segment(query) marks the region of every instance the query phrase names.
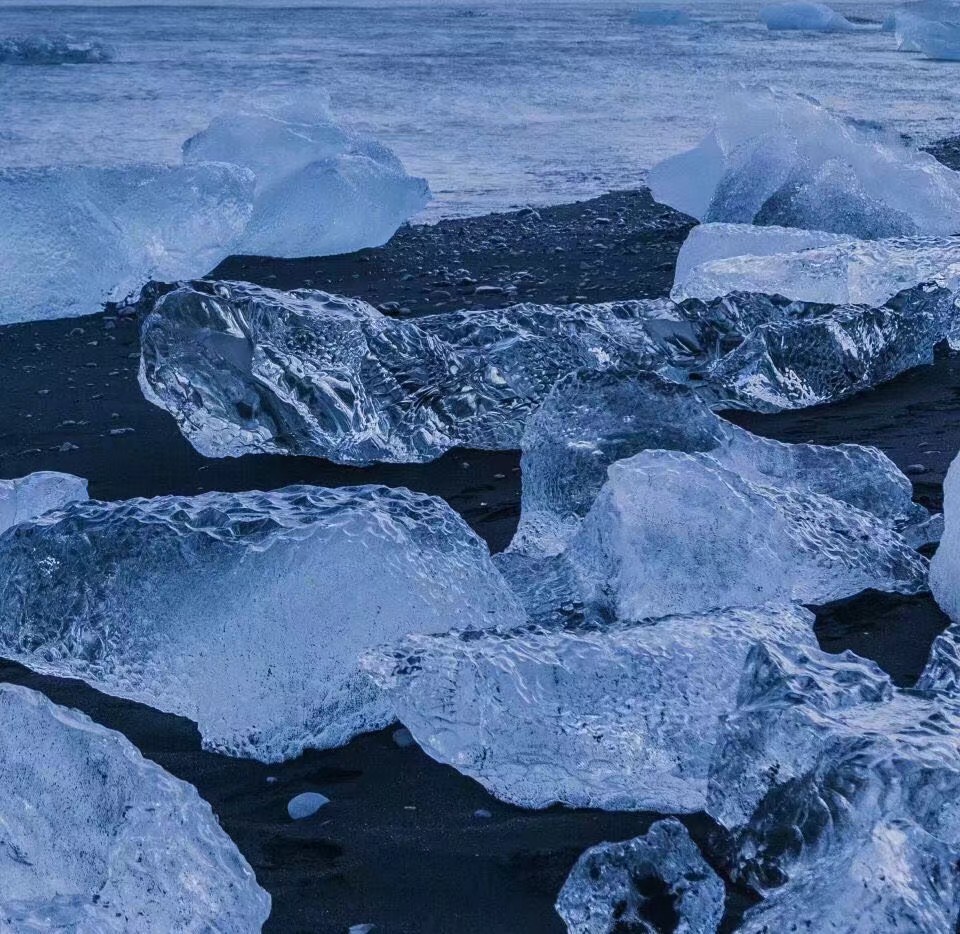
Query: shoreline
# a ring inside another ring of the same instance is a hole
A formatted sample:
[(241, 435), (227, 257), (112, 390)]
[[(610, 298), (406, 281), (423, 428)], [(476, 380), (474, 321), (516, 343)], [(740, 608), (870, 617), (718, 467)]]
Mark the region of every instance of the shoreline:
[[(641, 834), (657, 815), (553, 808), (531, 812), (497, 802), (472, 780), (431, 760), (415, 745), (401, 748), (388, 730), (362, 736), (340, 749), (312, 752), (276, 767), (202, 752), (196, 727), (186, 720), (99, 693), (83, 683), (37, 675), (14, 663), (0, 662), (0, 680), (28, 685), (124, 734), (148, 757), (199, 789), (275, 900), (266, 932), (333, 934), (367, 922), (380, 932), (563, 932), (553, 899), (575, 859), (591, 844)], [(93, 498), (112, 499), (217, 490), (270, 489), (300, 482), (329, 486), (368, 483), (400, 485), (442, 496), (497, 551), (510, 541), (519, 515), (520, 453), (453, 450), (430, 464), (348, 468), (312, 458), (258, 455), (222, 460), (204, 460), (184, 440), (171, 417), (145, 401), (137, 384), (139, 322), (106, 313), (0, 327), (0, 368), (6, 377), (6, 404), (0, 414), (0, 476), (19, 476), (46, 468), (87, 477)], [(210, 274), (216, 278), (240, 278), (274, 288), (315, 288), (361, 297), (393, 314), (412, 317), (460, 308), (662, 297), (670, 290), (677, 253), (692, 221), (654, 202), (643, 188), (570, 204), (402, 228), (387, 246), (342, 256), (295, 260), (231, 257)], [(878, 446), (910, 475), (918, 501), (939, 509), (945, 471), (960, 446), (960, 357), (940, 356), (932, 366), (916, 368), (881, 386), (833, 405), (771, 415), (735, 412), (724, 416), (756, 433), (784, 441), (856, 442)], [(868, 593), (818, 610), (817, 637), (829, 652), (849, 648), (878, 661), (901, 685), (911, 684), (946, 619), (930, 598)], [(285, 813), (286, 801), (307, 789), (323, 792), (332, 802), (309, 821), (292, 822)], [(699, 841), (720, 832), (702, 814), (683, 819)], [(723, 930), (729, 930), (747, 903), (743, 893), (730, 892)], [(960, 161), (960, 146), (953, 140), (948, 152)]]

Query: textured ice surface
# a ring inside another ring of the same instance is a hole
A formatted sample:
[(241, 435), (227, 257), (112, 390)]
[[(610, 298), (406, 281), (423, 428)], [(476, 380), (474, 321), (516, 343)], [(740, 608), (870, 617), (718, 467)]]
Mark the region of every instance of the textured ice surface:
[(71, 502), (87, 500), (87, 480), (68, 474), (48, 471), (40, 471), (14, 480), (0, 480), (0, 533), (11, 526), (34, 518), (49, 511), (60, 508)]
[(944, 481), (944, 530), (938, 550), (931, 561), (930, 572), (930, 588), (938, 604), (956, 624), (960, 621), (960, 455), (951, 463)]
[(713, 391), (729, 405), (770, 412), (831, 402), (882, 383), (911, 368), (933, 362), (935, 346), (945, 340), (955, 343), (958, 317), (957, 292), (932, 285), (921, 285), (897, 295), (883, 307), (795, 305), (786, 307), (787, 314), (779, 322), (757, 326), (739, 346), (721, 358), (708, 370)]
[[(698, 267), (714, 261), (748, 256), (762, 257), (823, 247), (849, 242), (852, 238), (847, 235), (795, 228), (749, 224), (703, 223), (692, 228), (681, 247), (675, 264), (674, 286), (671, 296), (676, 302), (690, 297), (703, 298), (684, 287)], [(777, 290), (741, 288), (724, 290), (715, 294), (726, 294), (731, 291), (763, 291), (773, 295)]]
[(554, 554), (562, 550), (570, 536), (577, 531), (606, 480), (609, 465), (645, 450), (664, 449), (688, 452), (709, 452), (718, 463), (761, 485), (787, 490), (824, 494), (874, 514), (902, 530), (928, 521), (927, 511), (912, 502), (912, 485), (888, 458), (876, 449), (852, 445), (825, 446), (785, 444), (756, 436), (717, 417), (691, 387), (675, 384), (653, 374), (613, 371), (578, 371), (557, 382), (537, 413), (528, 421), (522, 444), (522, 512), (511, 550)]
[(206, 748), (272, 762), (299, 754), (306, 747), (339, 745), (363, 730), (379, 728), (393, 720), (390, 706), (357, 670), (361, 650), (407, 633), (521, 622), (514, 596), (491, 564), (486, 547), (443, 501), (401, 489), (292, 487), (271, 493), (210, 494), (110, 503), (80, 503), (0, 534), (0, 653), (44, 673), (81, 678), (99, 689), (196, 720)]
[(796, 489), (771, 487), (763, 477), (745, 478), (735, 460), (729, 467), (705, 453), (651, 450), (611, 464), (608, 479), (566, 550), (548, 561), (509, 552), (496, 560), (534, 618), (549, 618), (576, 606), (589, 616), (631, 620), (702, 611), (719, 606), (751, 606), (769, 602), (825, 603), (869, 588), (915, 594), (926, 587), (926, 562), (885, 520), (827, 495)]
[[(881, 305), (903, 290), (937, 279), (955, 288), (960, 277), (960, 238), (898, 238), (879, 240), (838, 239), (836, 243), (817, 244), (815, 236), (788, 238), (755, 236), (765, 228), (749, 225), (706, 224), (694, 229), (688, 240), (697, 236), (690, 248), (682, 247), (671, 297), (677, 302), (691, 297), (707, 301), (732, 292), (755, 292), (781, 295), (793, 300), (816, 303)], [(755, 237), (759, 242), (755, 247), (750, 243)]]
[(240, 234), (249, 216), (253, 179), (245, 169), (221, 164), (198, 164), (187, 166), (131, 166), (123, 168), (69, 167), (0, 170), (0, 215), (3, 219), (3, 235), (0, 253), (0, 325), (19, 321), (87, 314), (96, 311), (104, 301), (122, 299), (152, 277), (171, 279), (203, 275), (229, 253), (229, 244)]
[(759, 16), (769, 30), (797, 30), (827, 32), (842, 32), (855, 30), (856, 26), (845, 17), (824, 4), (801, 0), (801, 2), (787, 2), (774, 4), (761, 9)]
[(725, 894), (723, 883), (707, 863), (681, 823), (673, 818), (656, 822), (643, 836), (619, 843), (602, 843), (587, 850), (575, 864), (558, 896), (556, 909), (567, 926), (568, 934), (612, 934), (626, 930), (644, 934), (651, 934), (668, 929), (679, 934), (714, 934), (722, 917)]
[(770, 900), (747, 914), (744, 931), (781, 930), (786, 922), (813, 930), (954, 932), (958, 905), (955, 865), (960, 852), (960, 749), (956, 741), (960, 704), (949, 694), (897, 692), (876, 665), (849, 653), (837, 656), (783, 643), (759, 645), (752, 650), (734, 714), (725, 719), (711, 770), (708, 811), (734, 833), (733, 876), (768, 894)]
[(669, 300), (574, 306), (519, 305), (504, 309), (436, 315), (410, 322), (388, 318), (366, 303), (315, 292), (280, 292), (238, 283), (191, 283), (161, 297), (143, 325), (140, 383), (148, 400), (172, 413), (194, 447), (206, 456), (235, 456), (250, 452), (282, 452), (322, 456), (341, 463), (430, 460), (456, 444), (488, 449), (516, 448), (526, 420), (558, 377), (581, 366), (680, 367), (697, 360), (696, 328), (681, 318)]
[(672, 812), (700, 810), (704, 804), (709, 763), (720, 716), (733, 709), (744, 662), (755, 640), (779, 637), (796, 644), (814, 646), (812, 614), (800, 607), (729, 609), (589, 631), (514, 630), (409, 637), (364, 656), (364, 667), (387, 693), (401, 719), (427, 754), (477, 780), (497, 797), (520, 806), (541, 808), (558, 801), (571, 806)]
[(349, 134), (340, 127), (324, 107), (306, 104), (277, 113), (244, 111), (217, 116), (206, 130), (188, 139), (183, 148), (184, 163), (223, 162), (239, 165), (254, 172), (257, 182), (251, 218), (241, 236), (232, 245), (231, 252), (286, 257), (338, 254), (384, 244), (402, 223), (425, 206), (430, 194), (425, 179), (410, 177), (392, 151), (376, 142)]
[(735, 95), (721, 112), (714, 130), (694, 149), (661, 162), (651, 170), (648, 181), (656, 199), (705, 221), (778, 225), (847, 234), (865, 239), (921, 235), (944, 236), (960, 232), (960, 175), (935, 160), (933, 156), (911, 149), (896, 137), (837, 119), (811, 99), (760, 88)]
[(642, 26), (687, 26), (692, 24), (692, 20), (688, 12), (682, 9), (670, 8), (650, 8), (634, 11), (630, 17), (630, 22), (635, 25)]
[(942, 0), (921, 0), (921, 2), (908, 4), (896, 11), (890, 18), (890, 27), (896, 34), (900, 51), (921, 52), (928, 58), (946, 60), (960, 60), (960, 5)]
[(114, 52), (110, 47), (96, 40), (77, 39), (69, 36), (27, 36), (23, 37), (0, 38), (0, 64), (27, 65), (95, 64), (110, 61), (114, 56)]
[(126, 934), (131, 931), (248, 934), (259, 932), (270, 911), (270, 896), (257, 885), (254, 874), (196, 790), (145, 759), (122, 735), (98, 725), (81, 713), (55, 705), (38, 692), (3, 683), (0, 687), (0, 781), (3, 788), (0, 812), (4, 846), (0, 847), (0, 928), (10, 932), (77, 932), (81, 934)]

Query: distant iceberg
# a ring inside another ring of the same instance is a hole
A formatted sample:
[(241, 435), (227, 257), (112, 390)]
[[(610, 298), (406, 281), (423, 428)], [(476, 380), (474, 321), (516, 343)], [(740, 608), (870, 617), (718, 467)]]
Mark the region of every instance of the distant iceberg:
[(782, 226), (824, 231), (865, 239), (900, 236), (948, 236), (960, 232), (960, 175), (925, 153), (912, 149), (890, 134), (879, 134), (835, 117), (812, 99), (761, 88), (738, 93), (722, 109), (715, 128), (696, 148), (665, 160), (652, 169), (647, 180), (655, 199), (704, 221)]
[(94, 313), (106, 301), (122, 301), (151, 278), (172, 281), (204, 275), (230, 254), (255, 253), (286, 257), (344, 252), (380, 245), (411, 215), (425, 205), (430, 192), (424, 180), (410, 177), (389, 148), (344, 132), (321, 107), (273, 113), (242, 112), (217, 117), (207, 129), (185, 143), (182, 165), (82, 166), (0, 169), (0, 324)]
[(760, 17), (769, 30), (796, 30), (826, 32), (844, 32), (856, 30), (856, 26), (843, 16), (824, 4), (812, 2), (786, 2), (763, 7), (760, 12)]
[(66, 36), (30, 36), (22, 37), (0, 38), (0, 64), (25, 65), (98, 64), (111, 61), (114, 57), (114, 49), (97, 40), (84, 40)]
[(270, 912), (271, 897), (258, 885), (253, 871), (195, 789), (144, 758), (123, 735), (98, 725), (83, 714), (54, 704), (40, 693), (10, 684), (0, 684), (0, 824), (3, 828), (3, 845), (0, 849), (0, 915), (4, 931), (127, 934), (134, 931), (239, 934), (259, 933)]
[(688, 12), (680, 8), (661, 7), (636, 10), (630, 16), (630, 22), (635, 25), (642, 26), (688, 26), (693, 22)]
[(919, 2), (907, 4), (895, 10), (884, 24), (885, 29), (896, 34), (899, 50), (907, 52), (920, 52), (930, 59), (951, 60), (960, 60), (960, 5), (949, 0), (919, 0)]

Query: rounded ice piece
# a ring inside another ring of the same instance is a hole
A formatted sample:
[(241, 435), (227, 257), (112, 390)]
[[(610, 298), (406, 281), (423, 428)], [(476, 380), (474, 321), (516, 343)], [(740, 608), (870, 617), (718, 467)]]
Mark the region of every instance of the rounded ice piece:
[(320, 793), (312, 792), (305, 792), (297, 795), (288, 802), (287, 809), (290, 818), (294, 820), (301, 820), (310, 817), (324, 806), (329, 803), (330, 799)]
[(801, 0), (779, 3), (762, 8), (759, 15), (769, 30), (796, 30), (826, 32), (844, 32), (856, 30), (856, 26), (845, 17), (824, 4)]

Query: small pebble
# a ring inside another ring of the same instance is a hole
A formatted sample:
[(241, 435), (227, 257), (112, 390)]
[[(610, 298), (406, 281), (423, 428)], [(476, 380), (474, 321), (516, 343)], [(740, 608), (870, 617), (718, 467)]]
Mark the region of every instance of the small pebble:
[(329, 803), (329, 799), (324, 795), (314, 792), (305, 792), (296, 796), (288, 802), (287, 808), (289, 816), (295, 820), (299, 820), (310, 817), (322, 807)]
[(923, 463), (916, 463), (907, 466), (905, 469), (905, 473), (909, 475), (917, 475), (926, 473), (929, 469)]

